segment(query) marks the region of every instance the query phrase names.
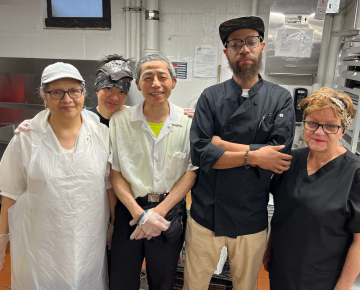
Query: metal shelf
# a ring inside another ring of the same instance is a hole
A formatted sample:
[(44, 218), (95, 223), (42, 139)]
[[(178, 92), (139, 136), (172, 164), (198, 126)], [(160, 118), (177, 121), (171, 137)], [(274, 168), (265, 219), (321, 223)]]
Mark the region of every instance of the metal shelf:
[[(333, 84), (333, 88), (343, 91), (350, 94), (355, 103), (358, 103), (360, 96), (360, 90), (349, 88), (338, 84), (339, 78), (351, 80), (355, 81), (360, 82), (360, 71), (358, 75), (357, 72), (349, 71), (348, 70), (349, 74), (340, 71), (340, 66), (360, 66), (360, 61), (356, 60), (344, 61), (342, 60), (347, 53), (351, 53), (353, 54), (360, 55), (360, 47), (356, 47), (346, 48), (349, 42), (360, 42), (360, 29), (353, 30), (332, 32), (332, 36), (341, 36), (341, 39), (337, 56)], [(358, 104), (353, 104), (356, 111), (353, 122), (351, 126), (352, 130), (348, 130), (343, 138), (346, 142), (344, 146), (350, 151), (359, 155), (360, 149), (360, 141), (359, 137), (360, 133), (360, 113), (358, 109)]]
[(338, 76), (344, 78), (353, 80), (358, 81), (360, 82), (360, 74), (359, 76), (355, 76), (346, 74), (338, 74)]
[(360, 61), (341, 61), (339, 64), (339, 65), (348, 66), (360, 66)]

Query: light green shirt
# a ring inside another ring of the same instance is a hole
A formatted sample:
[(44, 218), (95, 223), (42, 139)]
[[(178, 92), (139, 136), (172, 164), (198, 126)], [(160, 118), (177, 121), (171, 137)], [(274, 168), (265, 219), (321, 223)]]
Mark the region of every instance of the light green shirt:
[(183, 176), (185, 172), (198, 169), (191, 164), (190, 151), (190, 142), (189, 138), (192, 119), (183, 114), (183, 110), (169, 102), (170, 112), (157, 138), (143, 114), (143, 103), (125, 110), (118, 111), (111, 117), (110, 124), (111, 154), (108, 161), (112, 164), (112, 169), (122, 173), (123, 177), (128, 181), (134, 198), (145, 196), (149, 193), (155, 193), (157, 194), (170, 192), (175, 183)]

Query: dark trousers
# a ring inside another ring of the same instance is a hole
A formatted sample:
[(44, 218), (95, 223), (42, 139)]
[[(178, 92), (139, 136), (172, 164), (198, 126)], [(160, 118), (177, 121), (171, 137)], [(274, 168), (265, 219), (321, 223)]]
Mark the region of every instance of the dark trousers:
[[(139, 290), (140, 286), (140, 273), (144, 257), (146, 261), (146, 268), (149, 290), (172, 290), (175, 279), (176, 271), (180, 252), (183, 245), (184, 237), (184, 231), (179, 239), (171, 243), (155, 237), (148, 241), (147, 239), (135, 240), (130, 240), (130, 236), (137, 226), (130, 226), (129, 223), (132, 219), (131, 214), (121, 202), (118, 202), (116, 207), (115, 216), (114, 230), (112, 238), (110, 284), (112, 290)], [(151, 203), (155, 206), (159, 203)]]

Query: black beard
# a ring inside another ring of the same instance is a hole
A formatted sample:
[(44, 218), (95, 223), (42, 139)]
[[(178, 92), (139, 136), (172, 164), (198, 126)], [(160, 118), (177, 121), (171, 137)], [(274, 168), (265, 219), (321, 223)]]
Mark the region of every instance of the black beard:
[(236, 62), (232, 63), (229, 59), (228, 57), (227, 57), (229, 64), (229, 65), (232, 69), (234, 75), (246, 83), (252, 81), (259, 73), (263, 68), (262, 59), (262, 54), (260, 51), (259, 55), (256, 60), (251, 60), (253, 61), (251, 65), (242, 67)]

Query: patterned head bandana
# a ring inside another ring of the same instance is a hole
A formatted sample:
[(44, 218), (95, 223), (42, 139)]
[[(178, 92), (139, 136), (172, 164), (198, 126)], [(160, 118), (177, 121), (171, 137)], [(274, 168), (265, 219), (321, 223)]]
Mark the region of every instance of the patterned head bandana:
[(122, 90), (127, 94), (130, 88), (131, 82), (133, 79), (133, 74), (127, 62), (120, 60), (114, 60), (105, 64), (99, 69), (97, 78), (96, 78), (94, 86), (96, 92), (103, 88), (110, 87), (115, 87)]
[(342, 121), (344, 128), (344, 132), (348, 129), (351, 124), (352, 120), (350, 114), (348, 114), (346, 105), (339, 99), (336, 98), (326, 94), (321, 94), (317, 97), (324, 97), (334, 104), (334, 105), (340, 109), (343, 118)]

